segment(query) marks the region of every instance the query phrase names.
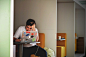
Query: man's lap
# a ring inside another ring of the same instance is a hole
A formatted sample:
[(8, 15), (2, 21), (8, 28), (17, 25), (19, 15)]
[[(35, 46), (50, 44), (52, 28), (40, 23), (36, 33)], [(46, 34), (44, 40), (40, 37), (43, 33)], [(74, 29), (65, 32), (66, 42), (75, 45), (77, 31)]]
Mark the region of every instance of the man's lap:
[[(42, 48), (36, 45), (35, 46), (29, 47), (24, 47), (23, 51), (24, 49), (23, 55), (25, 56), (23, 57), (27, 56), (31, 56), (29, 55), (34, 54), (38, 56), (42, 56), (43, 54), (47, 55), (47, 52)], [(38, 50), (37, 51), (37, 49), (38, 49)], [(36, 54), (36, 52), (37, 52), (37, 53)]]

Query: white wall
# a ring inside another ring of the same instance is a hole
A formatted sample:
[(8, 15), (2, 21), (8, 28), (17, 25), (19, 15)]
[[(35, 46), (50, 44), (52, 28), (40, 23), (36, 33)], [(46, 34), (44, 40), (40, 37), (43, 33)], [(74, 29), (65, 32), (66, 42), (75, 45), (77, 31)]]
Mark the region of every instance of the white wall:
[(67, 51), (66, 49), (67, 53), (67, 57), (74, 57), (75, 53), (75, 45), (74, 47), (75, 41), (75, 36), (74, 38), (75, 32), (75, 26), (74, 13), (74, 3), (57, 3), (57, 9), (58, 7), (57, 13), (58, 11), (57, 16), (57, 28), (58, 26), (57, 31), (59, 33), (67, 33)]
[(83, 9), (76, 9), (75, 14), (75, 32), (76, 32), (78, 37), (85, 37), (85, 10)]
[(14, 24), (15, 22), (14, 26), (14, 30), (15, 30), (21, 25), (25, 25), (27, 19), (32, 18), (36, 21), (37, 25), (36, 23), (36, 27), (38, 28), (39, 33), (45, 33), (45, 46), (54, 50), (56, 54), (56, 42), (55, 35), (57, 31), (56, 32), (57, 28), (56, 30), (57, 26), (56, 28), (57, 23), (56, 25), (57, 21), (56, 22), (57, 18), (57, 6), (56, 8), (57, 4), (56, 0), (15, 0), (15, 20)]

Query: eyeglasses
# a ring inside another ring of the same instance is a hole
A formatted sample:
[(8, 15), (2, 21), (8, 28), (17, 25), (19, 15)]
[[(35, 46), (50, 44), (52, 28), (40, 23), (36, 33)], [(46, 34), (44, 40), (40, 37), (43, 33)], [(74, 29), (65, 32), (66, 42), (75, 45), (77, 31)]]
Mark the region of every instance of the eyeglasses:
[(27, 28), (32, 29), (32, 28), (27, 27)]
[(32, 29), (31, 27), (30, 29)]

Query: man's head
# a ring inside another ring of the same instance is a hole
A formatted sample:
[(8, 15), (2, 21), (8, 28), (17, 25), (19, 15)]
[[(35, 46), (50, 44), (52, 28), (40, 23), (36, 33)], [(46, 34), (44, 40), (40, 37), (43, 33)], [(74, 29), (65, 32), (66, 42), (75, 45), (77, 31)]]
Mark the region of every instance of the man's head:
[(32, 26), (35, 26), (36, 25), (35, 20), (31, 19), (28, 19), (26, 22), (26, 31), (31, 31), (32, 30)]

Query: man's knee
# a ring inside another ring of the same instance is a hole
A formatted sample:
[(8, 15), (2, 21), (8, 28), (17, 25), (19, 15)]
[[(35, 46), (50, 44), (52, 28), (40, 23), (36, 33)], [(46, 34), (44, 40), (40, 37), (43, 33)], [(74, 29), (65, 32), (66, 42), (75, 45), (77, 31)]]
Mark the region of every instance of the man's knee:
[(41, 54), (47, 55), (46, 49), (45, 51), (42, 47), (40, 50)]
[(46, 50), (43, 49), (45, 54), (47, 54)]

